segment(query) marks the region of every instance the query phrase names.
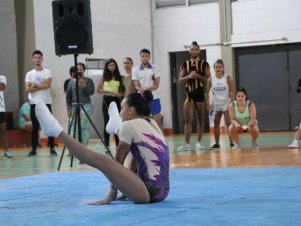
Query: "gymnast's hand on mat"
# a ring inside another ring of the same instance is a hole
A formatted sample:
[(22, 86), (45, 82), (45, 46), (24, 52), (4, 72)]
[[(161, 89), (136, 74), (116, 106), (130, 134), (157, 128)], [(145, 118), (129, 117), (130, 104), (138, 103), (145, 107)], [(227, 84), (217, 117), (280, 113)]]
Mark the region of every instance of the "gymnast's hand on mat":
[(117, 102), (111, 102), (109, 106), (108, 112), (109, 116), (109, 120), (106, 126), (106, 130), (108, 134), (118, 134), (118, 132), (120, 128), (122, 122), (119, 113), (116, 103)]
[(117, 189), (114, 189), (110, 188), (105, 198), (104, 198), (100, 200), (94, 201), (89, 203), (89, 205), (103, 205), (108, 204), (112, 201), (116, 200), (117, 196)]
[(56, 119), (53, 116), (50, 112), (46, 105), (41, 101), (37, 101), (36, 104), (35, 110), (36, 116), (40, 124), (42, 131), (43, 134), (50, 137), (58, 137), (59, 135), (63, 130), (63, 129)]

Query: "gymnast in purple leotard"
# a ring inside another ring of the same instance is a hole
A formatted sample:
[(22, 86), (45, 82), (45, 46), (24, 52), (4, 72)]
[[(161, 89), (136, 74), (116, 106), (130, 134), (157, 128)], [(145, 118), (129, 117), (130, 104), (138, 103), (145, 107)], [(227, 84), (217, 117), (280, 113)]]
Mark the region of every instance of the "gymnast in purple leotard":
[[(116, 151), (116, 155), (114, 160), (103, 154), (93, 152), (74, 139), (64, 132), (61, 126), (49, 111), (44, 103), (36, 101), (36, 114), (42, 128), (43, 133), (49, 136), (58, 137), (74, 156), (76, 156), (80, 161), (98, 169), (110, 180), (111, 184), (108, 194), (102, 199), (89, 203), (96, 205), (109, 203), (117, 199), (117, 190), (123, 193), (127, 198), (135, 203), (145, 203), (158, 202), (163, 200), (168, 196), (169, 190), (169, 150), (168, 145), (162, 132), (158, 125), (150, 116), (150, 110), (149, 103), (152, 99), (152, 92), (147, 90), (142, 93), (130, 93), (122, 102), (120, 115), (122, 122), (118, 135), (120, 140)], [(123, 164), (126, 157), (131, 152), (133, 156), (132, 160), (131, 169), (124, 167)]]

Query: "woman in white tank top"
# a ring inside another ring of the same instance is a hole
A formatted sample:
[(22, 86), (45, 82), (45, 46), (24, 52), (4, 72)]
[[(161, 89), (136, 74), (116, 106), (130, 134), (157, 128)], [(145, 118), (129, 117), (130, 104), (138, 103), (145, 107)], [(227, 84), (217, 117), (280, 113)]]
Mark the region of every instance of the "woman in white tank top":
[[(220, 148), (219, 140), (220, 136), (220, 123), (222, 115), (224, 115), (225, 121), (227, 128), (230, 124), (228, 109), (230, 102), (233, 102), (235, 97), (235, 91), (234, 84), (232, 79), (229, 75), (225, 75), (223, 61), (219, 58), (214, 64), (215, 75), (208, 79), (206, 89), (206, 106), (208, 111), (215, 111), (214, 124), (214, 129), (215, 143), (211, 148)], [(212, 102), (210, 105), (209, 98), (209, 92), (212, 88)], [(230, 146), (232, 146), (232, 142), (230, 138)]]

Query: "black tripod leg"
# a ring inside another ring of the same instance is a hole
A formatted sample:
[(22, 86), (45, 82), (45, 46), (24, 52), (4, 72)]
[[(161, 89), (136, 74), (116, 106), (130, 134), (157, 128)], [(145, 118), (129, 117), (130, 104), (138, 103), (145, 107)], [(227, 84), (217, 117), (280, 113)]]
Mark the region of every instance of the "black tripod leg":
[[(73, 114), (75, 116), (74, 119), (75, 124), (74, 122), (73, 136), (74, 140), (76, 137), (76, 132), (78, 119), (80, 118), (79, 115), (79, 111), (78, 113), (79, 107), (79, 105), (75, 105), (74, 109)], [(75, 156), (71, 155), (70, 167), (73, 167), (73, 161), (74, 157)], [(81, 142), (80, 139), (79, 142)], [(80, 129), (79, 127), (78, 130)]]
[[(72, 114), (71, 120), (68, 126), (68, 135), (70, 135), (73, 122), (74, 122), (74, 118), (76, 121), (76, 114), (75, 114), (77, 106), (75, 106), (74, 112)], [(59, 164), (57, 170), (59, 171), (61, 166), (64, 154), (66, 148), (64, 145), (63, 149), (60, 159)], [(72, 162), (73, 154), (71, 157), (71, 168), (72, 166)], [(73, 134), (75, 137), (75, 132), (76, 128), (74, 128), (74, 134)]]
[(98, 131), (96, 127), (90, 117), (82, 105), (81, 107), (88, 119), (90, 123), (94, 129), (97, 135), (102, 142), (105, 147), (106, 151), (104, 152), (107, 153), (113, 160), (114, 158), (111, 151), (107, 145), (106, 144), (104, 140)]

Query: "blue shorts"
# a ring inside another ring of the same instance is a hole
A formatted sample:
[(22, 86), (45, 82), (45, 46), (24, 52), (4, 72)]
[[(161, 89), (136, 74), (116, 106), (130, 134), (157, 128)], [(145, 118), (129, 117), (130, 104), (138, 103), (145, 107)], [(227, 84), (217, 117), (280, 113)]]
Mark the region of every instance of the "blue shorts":
[(161, 112), (161, 108), (160, 99), (158, 98), (159, 99), (155, 99), (150, 102), (151, 114), (153, 116), (159, 114)]

